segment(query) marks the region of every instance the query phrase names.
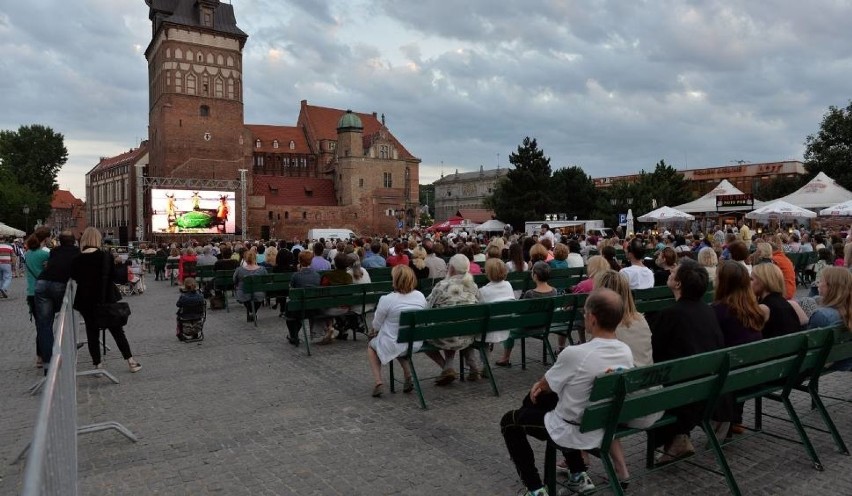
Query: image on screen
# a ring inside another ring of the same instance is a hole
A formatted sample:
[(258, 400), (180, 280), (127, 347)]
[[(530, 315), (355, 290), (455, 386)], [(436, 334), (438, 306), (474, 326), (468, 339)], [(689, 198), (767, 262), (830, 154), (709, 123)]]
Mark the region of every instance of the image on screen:
[(235, 230), (235, 191), (188, 190), (166, 189), (151, 189), (151, 225), (153, 233), (190, 233), (233, 234)]

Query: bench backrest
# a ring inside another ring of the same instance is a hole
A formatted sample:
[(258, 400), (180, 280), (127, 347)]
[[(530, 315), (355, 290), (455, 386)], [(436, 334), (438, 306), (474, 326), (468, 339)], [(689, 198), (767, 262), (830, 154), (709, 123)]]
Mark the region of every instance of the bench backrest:
[(354, 307), (360, 310), (364, 305), (377, 303), (380, 297), (393, 291), (392, 283), (387, 281), (365, 284), (355, 284), (332, 286), (323, 286), (303, 288), (290, 288), (289, 293), (289, 300), (287, 304), (287, 310), (296, 312), (300, 311), (317, 310), (346, 306)]
[(369, 275), (372, 282), (376, 282), (391, 281), (392, 277), (391, 272), (393, 267), (381, 267), (375, 268), (366, 269)]
[(489, 312), (487, 304), (476, 304), (408, 311), (403, 311), (400, 315), (400, 326), (397, 342), (408, 343), (430, 339), (438, 339), (459, 336), (482, 335), (486, 332)]
[(592, 402), (583, 415), (581, 430), (585, 432), (602, 428), (613, 428), (618, 424), (659, 411), (702, 402), (711, 410), (720, 394), (738, 391), (790, 377), (818, 365), (821, 355), (833, 341), (831, 328), (821, 328), (682, 358), (652, 365), (598, 376), (595, 380), (590, 396)]

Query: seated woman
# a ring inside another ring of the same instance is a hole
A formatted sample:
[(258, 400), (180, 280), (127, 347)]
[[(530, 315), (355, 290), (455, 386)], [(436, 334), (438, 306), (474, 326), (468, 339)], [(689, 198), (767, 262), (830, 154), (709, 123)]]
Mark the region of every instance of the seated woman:
[(562, 243), (557, 243), (553, 250), (553, 259), (548, 262), (551, 268), (554, 269), (568, 268), (569, 266), (566, 260), (569, 254), (569, 250), (568, 246)]
[[(486, 285), (479, 289), (481, 303), (515, 300), (515, 293), (511, 285), (506, 279), (508, 272), (506, 265), (502, 260), (495, 258), (488, 258), (485, 263), (485, 273), (489, 281)], [(472, 369), (468, 376), (468, 380), (474, 381), (486, 375), (475, 349), (469, 348), (464, 352), (465, 359)], [(489, 332), (484, 340), (489, 343), (499, 343), (509, 338), (510, 330)]]
[[(324, 332), (324, 337), (317, 343), (320, 345), (328, 345), (334, 343), (334, 317), (338, 317), (349, 313), (350, 309), (350, 305), (345, 305), (323, 310), (320, 315), (313, 319), (312, 324), (312, 328), (315, 332)], [(321, 277), (320, 282), (320, 286), (336, 286), (353, 284), (353, 277), (347, 270), (352, 260), (343, 252), (339, 252), (334, 257), (332, 270), (325, 272)], [(340, 330), (337, 339), (343, 340), (347, 339), (348, 334), (345, 328)]]
[(234, 271), (233, 280), (235, 285), (236, 295), (236, 299), (245, 306), (247, 322), (252, 322), (254, 318), (253, 309), (265, 300), (265, 292), (246, 293), (244, 290), (244, 283), (246, 278), (250, 276), (263, 275), (267, 274), (266, 269), (256, 263), (256, 253), (253, 249), (245, 252), (244, 259), (244, 265), (240, 266)]
[[(550, 276), (550, 267), (545, 261), (539, 261), (534, 264), (531, 273), (532, 280), (536, 284), (535, 288), (528, 290), (522, 295), (521, 299), (541, 298), (557, 296), (557, 290), (548, 284)], [(514, 344), (514, 338), (510, 337), (503, 341), (504, 352), (503, 357), (499, 360), (494, 364), (501, 367), (511, 367), (511, 355)], [(534, 329), (528, 330), (538, 332), (538, 328)]]
[(179, 259), (178, 268), (178, 282), (183, 283), (184, 278), (195, 275), (195, 265), (197, 262), (197, 257), (195, 251), (191, 248), (185, 248), (183, 251)]
[[(462, 254), (456, 254), (448, 261), (447, 277), (435, 285), (427, 300), (427, 308), (439, 308), (478, 303), (480, 299), (479, 291), (472, 277), (469, 273), (470, 263), (468, 257)], [(430, 341), (433, 346), (443, 350), (443, 354), (438, 351), (432, 351), (425, 353), (442, 368), (441, 374), (436, 381), (436, 385), (443, 386), (450, 384), (456, 379), (457, 373), (453, 368), (453, 361), (456, 351), (462, 350), (470, 346), (473, 342), (473, 336), (456, 336), (458, 337), (443, 338)]]
[(653, 271), (654, 277), (654, 286), (662, 286), (666, 285), (669, 276), (672, 268), (676, 265), (678, 260), (676, 251), (670, 247), (665, 247), (659, 254), (656, 259), (656, 267)]
[[(413, 271), (409, 267), (402, 265), (396, 265), (391, 272), (393, 292), (383, 296), (379, 299), (373, 321), (373, 327), (378, 329), (374, 337), (369, 341), (367, 349), (368, 359), (375, 383), (372, 394), (373, 397), (380, 397), (383, 393), (383, 385), (381, 371), (381, 366), (397, 358), (404, 373), (403, 392), (408, 393), (414, 389), (408, 359), (399, 357), (407, 351), (407, 345), (397, 342), (399, 330), (399, 316), (402, 311), (426, 308), (426, 300), (423, 294), (415, 288), (417, 281)], [(419, 349), (422, 343), (418, 342), (413, 347), (415, 352)]]
[(718, 258), (716, 253), (711, 247), (703, 247), (698, 253), (697, 260), (707, 271), (711, 285), (715, 286), (715, 279), (718, 262)]
[(751, 288), (757, 298), (758, 303), (767, 307), (769, 311), (769, 317), (765, 324), (762, 332), (763, 338), (771, 338), (797, 332), (808, 322), (808, 318), (795, 300), (784, 300), (783, 293), (785, 289), (783, 275), (778, 267), (773, 264), (759, 264), (752, 269), (751, 280)]
[(164, 276), (165, 278), (170, 280), (178, 277), (178, 268), (180, 260), (181, 254), (177, 247), (173, 246), (170, 250), (168, 256), (166, 260), (167, 263)]
[(195, 278), (187, 277), (181, 290), (181, 294), (176, 304), (178, 308), (177, 317), (176, 334), (178, 339), (182, 341), (189, 339), (198, 339), (200, 330), (190, 324), (191, 322), (198, 321), (204, 317), (204, 311), (205, 301), (203, 295), (199, 292)]
[(429, 268), (426, 264), (425, 260), (427, 255), (425, 249), (421, 247), (416, 247), (411, 251), (412, 255), (409, 266), (413, 271), (417, 279), (428, 278), (430, 275)]
[[(845, 325), (847, 333), (852, 331), (852, 272), (842, 267), (828, 267), (823, 270), (819, 285), (819, 293), (821, 298), (820, 305), (810, 318), (807, 329), (836, 325)], [(836, 362), (831, 366), (832, 370), (852, 371), (852, 358)]]
[(469, 262), (469, 267), (468, 272), (472, 275), (478, 275), (482, 273), (482, 269), (478, 264), (474, 262), (474, 254), (475, 256), (474, 248), (469, 244), (464, 244), (461, 248), (458, 253), (466, 256)]
[[(590, 293), (594, 290), (596, 277), (606, 271), (611, 270), (609, 262), (603, 257), (599, 255), (595, 255), (589, 258), (587, 267), (587, 278), (583, 280), (571, 289), (573, 294), (585, 294)], [(586, 342), (586, 338), (583, 319), (574, 322), (572, 327), (578, 331), (578, 341), (582, 343)], [(564, 349), (566, 341), (566, 336), (559, 335), (558, 340), (558, 350), (557, 354)]]

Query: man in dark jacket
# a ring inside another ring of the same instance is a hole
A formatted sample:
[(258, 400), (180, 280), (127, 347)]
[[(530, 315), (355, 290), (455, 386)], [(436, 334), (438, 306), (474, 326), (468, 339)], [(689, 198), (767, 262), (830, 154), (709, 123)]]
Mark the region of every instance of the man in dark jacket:
[(55, 314), (60, 310), (68, 281), (71, 275), (72, 260), (81, 252), (75, 244), (74, 234), (69, 231), (63, 231), (59, 236), (59, 246), (51, 250), (45, 267), (36, 281), (34, 296), (34, 313), (37, 331), (37, 337), (46, 375), (49, 362), (52, 357), (52, 351), (54, 342), (53, 325)]

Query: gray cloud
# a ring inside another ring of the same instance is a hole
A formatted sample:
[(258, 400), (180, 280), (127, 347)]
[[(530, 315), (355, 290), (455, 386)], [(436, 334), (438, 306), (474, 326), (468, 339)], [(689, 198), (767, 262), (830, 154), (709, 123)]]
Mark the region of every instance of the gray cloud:
[[(852, 78), (852, 35), (847, 26), (852, 10), (848, 3), (828, 0), (751, 2), (667, 0), (652, 2), (553, 0), (469, 0), (464, 2), (368, 0), (331, 2), (258, 0), (234, 3), (238, 23), (250, 36), (244, 56), (246, 122), (294, 125), (302, 98), (319, 105), (385, 113), (391, 130), (432, 170), (443, 160), (446, 172), (495, 166), (498, 153), (502, 164), (526, 135), (535, 137), (556, 166), (580, 165), (593, 175), (632, 173), (661, 159), (679, 166), (716, 166), (737, 159), (753, 161), (800, 159), (806, 135), (815, 131), (828, 105), (845, 105), (850, 96), (847, 82)], [(72, 140), (88, 144), (72, 155), (67, 170), (87, 170), (100, 155), (121, 152), (147, 133), (147, 65), (142, 53), (151, 35), (145, 2), (52, 2), (14, 2), (0, 8), (0, 72), (13, 77), (0, 78), (0, 129), (33, 122), (49, 124)]]

